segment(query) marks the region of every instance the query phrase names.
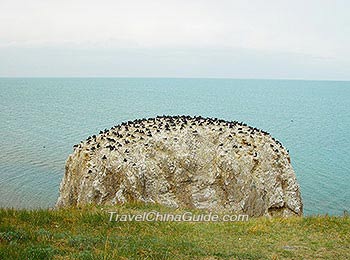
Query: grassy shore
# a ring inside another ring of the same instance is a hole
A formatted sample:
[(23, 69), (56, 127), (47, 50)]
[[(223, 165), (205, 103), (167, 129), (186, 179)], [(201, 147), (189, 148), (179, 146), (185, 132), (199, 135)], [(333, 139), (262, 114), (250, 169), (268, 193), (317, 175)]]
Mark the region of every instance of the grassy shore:
[[(108, 211), (116, 211), (116, 208), (109, 208), (90, 207), (81, 209), (47, 210), (22, 210), (0, 209), (0, 259), (209, 259), (350, 259), (350, 217), (338, 217), (320, 216), (284, 219), (280, 218), (269, 219), (265, 218), (250, 219), (245, 222), (140, 222), (129, 222), (109, 221), (110, 215)], [(183, 212), (155, 205), (128, 204), (118, 207), (117, 211), (121, 214), (129, 214), (153, 211), (179, 214)], [(201, 212), (193, 211), (194, 215)]]

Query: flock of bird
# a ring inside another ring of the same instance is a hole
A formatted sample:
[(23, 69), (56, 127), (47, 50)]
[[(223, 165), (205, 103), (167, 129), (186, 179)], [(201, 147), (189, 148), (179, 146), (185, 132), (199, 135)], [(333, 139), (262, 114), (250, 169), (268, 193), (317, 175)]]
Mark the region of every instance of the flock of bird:
[[(151, 139), (158, 134), (162, 134), (165, 141), (168, 137), (163, 133), (170, 133), (174, 131), (183, 131), (192, 132), (193, 136), (198, 135), (201, 127), (207, 128), (211, 131), (215, 131), (219, 134), (225, 132), (229, 133), (226, 138), (232, 139), (236, 135), (246, 136), (253, 139), (257, 135), (263, 135), (268, 136), (275, 142), (269, 143), (270, 147), (275, 153), (279, 153), (281, 149), (284, 150), (284, 148), (280, 142), (272, 137), (268, 132), (249, 126), (243, 122), (231, 121), (227, 121), (216, 118), (206, 118), (199, 116), (167, 116), (163, 115), (152, 118), (137, 119), (133, 121), (124, 122), (111, 128), (99, 132), (99, 135), (93, 135), (88, 137), (85, 141), (73, 146), (77, 150), (84, 148), (92, 154), (96, 151), (102, 149), (108, 149), (110, 152), (116, 150), (128, 154), (131, 144), (144, 141), (144, 146), (149, 146), (147, 140)], [(232, 148), (237, 149), (243, 148), (242, 146), (237, 144), (233, 144)], [(108, 154), (103, 154), (101, 158), (103, 160), (107, 159)], [(248, 141), (245, 145), (252, 146)], [(177, 142), (177, 137), (174, 137), (174, 141)], [(223, 143), (219, 143), (218, 146), (223, 146)], [(127, 162), (126, 157), (123, 162)], [(256, 151), (253, 156), (256, 156)]]

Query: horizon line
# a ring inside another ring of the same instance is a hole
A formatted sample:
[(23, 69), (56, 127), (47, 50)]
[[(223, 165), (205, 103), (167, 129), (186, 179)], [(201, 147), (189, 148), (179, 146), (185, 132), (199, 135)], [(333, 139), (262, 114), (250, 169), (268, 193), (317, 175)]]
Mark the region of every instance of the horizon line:
[(102, 79), (106, 78), (113, 79), (202, 79), (225, 80), (261, 80), (282, 81), (316, 81), (339, 82), (349, 82), (350, 79), (314, 79), (292, 78), (257, 78), (223, 77), (177, 77), (155, 76), (1, 76), (0, 74), (0, 79), (63, 79), (67, 78), (74, 79), (83, 79), (87, 78), (98, 79)]

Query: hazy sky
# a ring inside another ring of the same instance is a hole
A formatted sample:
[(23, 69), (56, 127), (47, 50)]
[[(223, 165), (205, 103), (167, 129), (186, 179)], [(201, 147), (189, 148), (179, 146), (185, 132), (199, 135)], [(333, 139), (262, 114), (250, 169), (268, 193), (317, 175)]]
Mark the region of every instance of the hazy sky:
[(205, 0), (142, 0), (109, 1), (71, 0), (0, 0), (0, 76), (103, 76), (168, 77), (213, 77), (258, 78), (327, 79), (350, 80), (350, 0), (252, 0), (248, 1), (222, 0), (211, 1)]

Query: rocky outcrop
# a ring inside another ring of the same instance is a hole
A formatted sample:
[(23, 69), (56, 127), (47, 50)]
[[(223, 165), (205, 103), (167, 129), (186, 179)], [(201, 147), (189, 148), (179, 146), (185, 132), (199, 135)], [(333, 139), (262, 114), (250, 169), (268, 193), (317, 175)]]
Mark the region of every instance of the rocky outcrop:
[(243, 213), (253, 216), (279, 216), (302, 215), (302, 202), (299, 187), (290, 160), (288, 152), (280, 143), (265, 132), (242, 123), (200, 117), (178, 116), (163, 116), (126, 122), (101, 132), (74, 146), (74, 151), (67, 159), (65, 173), (60, 188), (60, 193), (56, 206), (59, 207), (89, 204), (115, 204), (133, 201), (141, 201), (147, 203), (158, 203), (172, 207), (207, 209), (218, 212), (228, 212)]

